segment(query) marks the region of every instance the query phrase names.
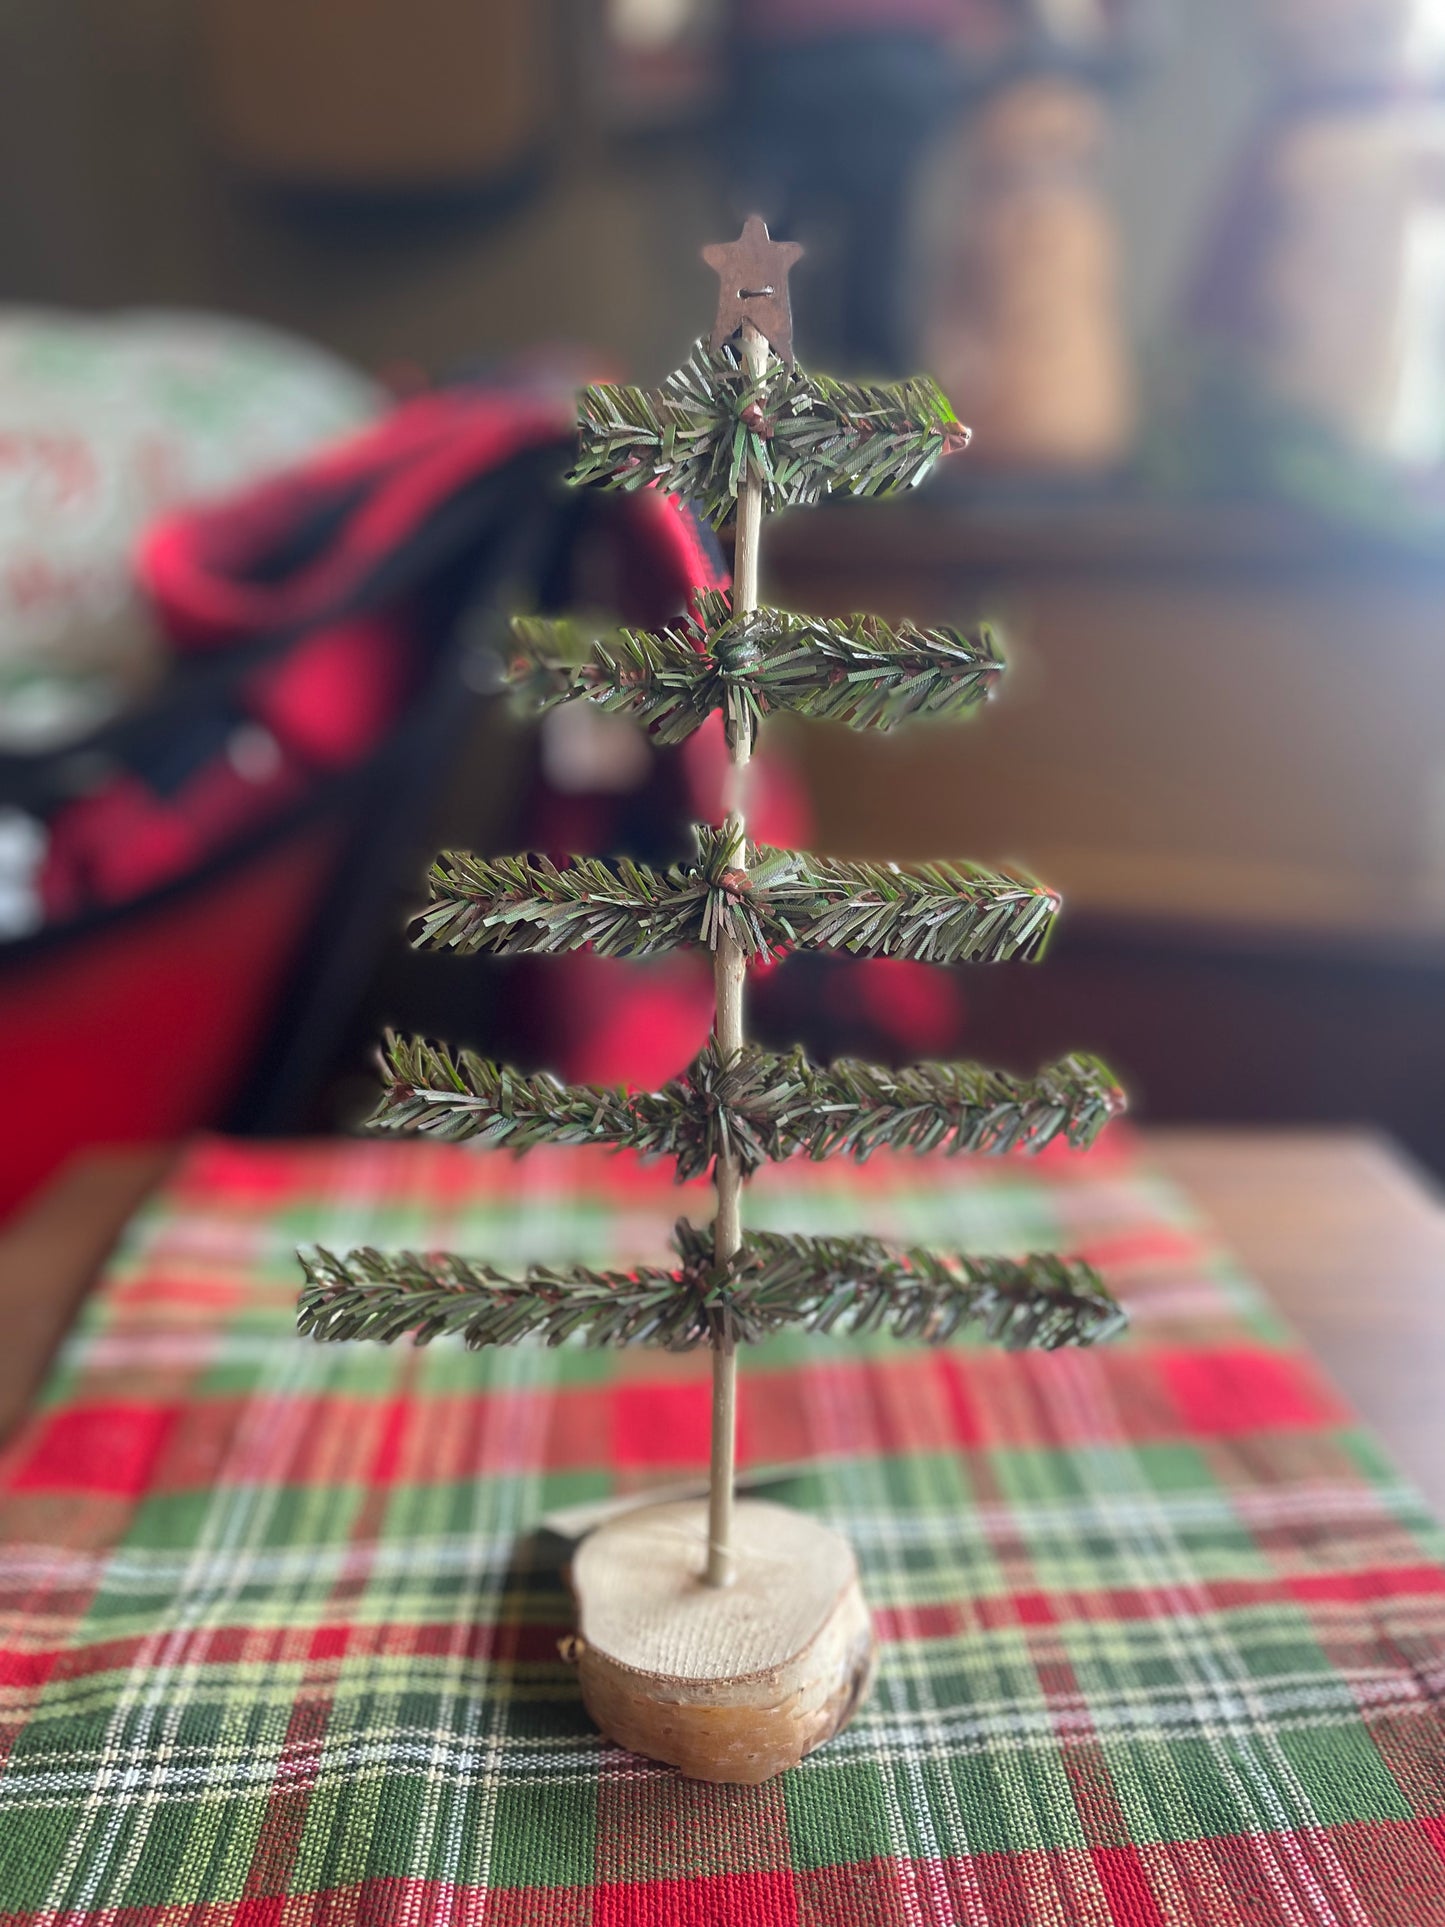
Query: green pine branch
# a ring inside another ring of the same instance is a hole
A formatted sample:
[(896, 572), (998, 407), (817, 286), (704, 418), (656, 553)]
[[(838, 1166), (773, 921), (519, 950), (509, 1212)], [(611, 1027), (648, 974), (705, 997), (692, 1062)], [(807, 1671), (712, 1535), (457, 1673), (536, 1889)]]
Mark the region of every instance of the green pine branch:
[[(697, 943), (709, 900), (709, 887), (698, 866), (675, 864), (662, 872), (626, 859), (572, 857), (559, 865), (538, 855), (483, 858), (463, 852), (444, 852), (429, 871), (429, 905), (416, 921), (415, 947), (507, 954), (561, 953), (591, 946), (601, 955), (642, 957)], [(750, 954), (758, 954), (760, 935), (750, 945)]]
[(749, 959), (786, 949), (826, 950), (945, 964), (1038, 958), (1060, 905), (1057, 895), (1028, 876), (961, 862), (940, 862), (912, 867), (824, 858), (750, 843), (745, 871), (737, 866), (737, 830), (731, 823), (719, 829), (695, 825), (699, 858), (658, 871), (627, 859), (570, 858), (560, 865), (540, 856), (481, 857), (445, 852), (429, 871), (430, 904), (417, 920), (416, 946), (464, 952), (557, 953), (593, 946), (600, 954), (639, 957), (693, 944), (714, 948), (726, 929)]
[(383, 1059), (383, 1094), (369, 1127), (524, 1150), (540, 1144), (596, 1144), (676, 1159), (679, 1182), (701, 1175), (726, 1151), (750, 1174), (766, 1161), (846, 1155), (862, 1162), (879, 1149), (947, 1155), (1037, 1150), (1061, 1135), (1075, 1148), (1085, 1148), (1124, 1106), (1113, 1073), (1100, 1060), (1077, 1053), (1027, 1079), (967, 1063), (922, 1063), (899, 1071), (844, 1058), (825, 1068), (811, 1064), (799, 1048), (784, 1054), (749, 1045), (727, 1064), (710, 1042), (683, 1074), (652, 1093), (565, 1083), (546, 1073), (527, 1076), (478, 1055), (388, 1034)]
[(725, 1068), (709, 1045), (683, 1074), (655, 1092), (629, 1092), (620, 1087), (567, 1085), (548, 1073), (525, 1075), (476, 1054), (388, 1033), (382, 1057), (383, 1091), (367, 1129), (412, 1132), (522, 1151), (543, 1144), (592, 1144), (677, 1160), (679, 1182), (704, 1173), (723, 1150), (733, 1150), (749, 1173), (771, 1157), (786, 1156), (775, 1128), (778, 1112), (796, 1100), (796, 1082), (783, 1074), (767, 1080), (752, 1069)]
[(517, 1279), (486, 1264), (451, 1254), (384, 1253), (368, 1247), (339, 1257), (322, 1247), (299, 1252), (306, 1278), (298, 1306), (298, 1331), (324, 1343), (365, 1338), (387, 1343), (408, 1335), (419, 1345), (445, 1335), (460, 1335), (469, 1349), (516, 1342), (536, 1334), (555, 1346), (578, 1332), (593, 1346), (649, 1343), (684, 1349), (709, 1337), (705, 1308), (696, 1293), (680, 1290), (677, 1271), (644, 1267), (629, 1272), (532, 1265)]
[(987, 623), (971, 634), (951, 628), (922, 629), (908, 622), (894, 627), (867, 613), (833, 621), (766, 608), (735, 618), (726, 592), (706, 591), (694, 615), (657, 633), (622, 628), (595, 639), (571, 619), (517, 618), (512, 625), (516, 648), (508, 679), (523, 706), (543, 710), (578, 697), (634, 719), (665, 743), (681, 742), (717, 710), (723, 711), (728, 742), (750, 741), (762, 716), (779, 710), (886, 732), (908, 719), (943, 719), (959, 715), (988, 696), (1004, 664), (995, 632)]
[(412, 1337), (419, 1345), (446, 1334), (460, 1335), (469, 1348), (514, 1343), (535, 1333), (552, 1345), (578, 1334), (593, 1346), (649, 1342), (681, 1351), (719, 1337), (747, 1343), (792, 1326), (815, 1332), (888, 1332), (899, 1338), (938, 1344), (971, 1327), (1009, 1348), (1092, 1344), (1121, 1330), (1126, 1316), (1089, 1264), (1046, 1253), (1020, 1259), (978, 1258), (886, 1243), (870, 1237), (816, 1237), (764, 1232), (751, 1234), (737, 1259), (720, 1267), (713, 1257), (712, 1233), (681, 1221), (674, 1232), (682, 1268), (617, 1270), (533, 1265), (518, 1279), (457, 1255), (384, 1254), (369, 1248), (338, 1256), (322, 1248), (300, 1253), (306, 1274), (297, 1328), (320, 1341)]
[(549, 1073), (524, 1074), (474, 1053), (387, 1032), (382, 1053), (383, 1092), (375, 1112), (367, 1121), (367, 1129), (423, 1134), (447, 1140), (475, 1140), (482, 1149), (506, 1146), (520, 1151), (544, 1143), (567, 1145), (599, 1143), (651, 1150), (639, 1140), (639, 1116), (635, 1100), (621, 1088), (567, 1084)]
[(1027, 1078), (968, 1062), (926, 1062), (896, 1070), (845, 1057), (824, 1068), (810, 1067), (797, 1051), (780, 1063), (796, 1062), (797, 1094), (778, 1125), (785, 1156), (801, 1153), (816, 1161), (843, 1154), (861, 1163), (879, 1149), (920, 1153), (1001, 1155), (1021, 1149), (1036, 1153), (1060, 1136), (1074, 1149), (1087, 1149), (1110, 1120), (1123, 1112), (1126, 1100), (1111, 1069), (1097, 1057), (1076, 1052)]
[(700, 340), (687, 362), (654, 391), (619, 385), (587, 387), (579, 402), (580, 448), (570, 481), (628, 490), (659, 486), (692, 502), (715, 527), (729, 517), (744, 478), (757, 480), (766, 510), (814, 504), (831, 493), (884, 496), (923, 482), (942, 454), (966, 446), (969, 436), (939, 387), (925, 376), (897, 383), (844, 382), (785, 365), (772, 356), (763, 377), (750, 379), (733, 344), (714, 350)]
[[(1126, 1317), (1091, 1265), (1052, 1254), (1031, 1254), (1020, 1260), (966, 1255), (892, 1244), (866, 1235), (824, 1237), (758, 1231), (748, 1235), (733, 1289), (714, 1307), (737, 1342), (751, 1342), (793, 1325), (814, 1333), (886, 1331), (898, 1339), (939, 1344), (970, 1328), (1009, 1349), (1087, 1345), (1116, 1334)], [(700, 1231), (682, 1220), (675, 1233), (687, 1267), (701, 1268), (711, 1250), (711, 1229)]]

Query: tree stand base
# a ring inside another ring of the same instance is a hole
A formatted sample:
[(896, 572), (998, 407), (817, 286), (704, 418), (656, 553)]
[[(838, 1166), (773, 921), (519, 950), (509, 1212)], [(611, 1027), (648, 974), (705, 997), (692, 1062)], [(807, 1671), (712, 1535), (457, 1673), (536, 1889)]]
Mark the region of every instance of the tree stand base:
[(688, 1778), (753, 1785), (773, 1777), (840, 1731), (868, 1692), (876, 1651), (851, 1548), (841, 1536), (809, 1517), (761, 1500), (741, 1500), (736, 1506), (733, 1538), (736, 1576), (730, 1588), (704, 1582), (707, 1514), (704, 1502), (686, 1501), (643, 1507), (614, 1519), (585, 1538), (574, 1556), (569, 1579), (578, 1605), (579, 1634), (563, 1643), (563, 1653), (577, 1663), (584, 1706), (603, 1734), (629, 1750), (677, 1767)]

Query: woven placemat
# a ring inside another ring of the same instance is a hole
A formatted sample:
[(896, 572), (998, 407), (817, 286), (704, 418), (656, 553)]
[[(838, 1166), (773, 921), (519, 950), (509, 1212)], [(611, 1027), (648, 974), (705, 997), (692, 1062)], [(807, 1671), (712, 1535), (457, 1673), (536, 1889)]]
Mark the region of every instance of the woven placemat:
[(768, 1170), (749, 1201), (753, 1222), (801, 1230), (861, 1229), (978, 1249), (1064, 1248), (1093, 1258), (1134, 1312), (1132, 1336), (1098, 1350), (1041, 1355), (788, 1337), (747, 1356), (739, 1406), (743, 1463), (808, 1462), (781, 1495), (852, 1537), (884, 1645), (877, 1690), (846, 1734), (779, 1780), (755, 1790), (694, 1785), (603, 1743), (587, 1723), (555, 1644), (569, 1617), (555, 1552), (532, 1529), (548, 1508), (687, 1474), (707, 1457), (707, 1359), (638, 1353), (311, 1345), (294, 1337), (295, 1244), (453, 1245), (498, 1259), (659, 1257), (678, 1206), (707, 1207), (657, 1172), (588, 1152), (539, 1153), (523, 1163), (420, 1143), (261, 1147), (207, 1141), (135, 1225), (50, 1378), (40, 1411), (0, 1455), (0, 1916), (8, 1923), (476, 1923), (483, 1927), (826, 1923), (1422, 1927), (1445, 1922), (1445, 1547), (1417, 1498), (1178, 1197), (1125, 1152), (960, 1166), (917, 1160)]

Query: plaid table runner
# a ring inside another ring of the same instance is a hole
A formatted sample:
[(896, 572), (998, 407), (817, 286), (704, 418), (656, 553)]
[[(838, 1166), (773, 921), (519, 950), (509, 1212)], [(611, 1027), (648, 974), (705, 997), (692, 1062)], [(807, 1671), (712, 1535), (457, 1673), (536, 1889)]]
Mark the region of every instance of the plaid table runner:
[(478, 1927), (866, 1923), (903, 1927), (1445, 1923), (1445, 1577), (1440, 1536), (1367, 1435), (1171, 1192), (1123, 1154), (960, 1168), (913, 1161), (766, 1171), (751, 1197), (754, 1222), (805, 1230), (853, 1228), (1006, 1252), (1056, 1244), (1093, 1257), (1134, 1310), (1134, 1336), (1108, 1349), (1041, 1356), (788, 1337), (748, 1355), (740, 1389), (743, 1462), (810, 1461), (783, 1496), (844, 1528), (857, 1548), (884, 1647), (876, 1693), (844, 1737), (760, 1789), (692, 1785), (599, 1741), (554, 1647), (569, 1618), (556, 1559), (530, 1530), (547, 1507), (671, 1477), (705, 1462), (706, 1359), (649, 1354), (312, 1346), (293, 1337), (296, 1242), (458, 1245), (503, 1260), (659, 1256), (679, 1195), (661, 1174), (585, 1152), (537, 1154), (523, 1164), (417, 1144), (260, 1148), (207, 1142), (136, 1224), (51, 1379), (41, 1411), (0, 1455), (0, 1911), (6, 1923), (476, 1923)]

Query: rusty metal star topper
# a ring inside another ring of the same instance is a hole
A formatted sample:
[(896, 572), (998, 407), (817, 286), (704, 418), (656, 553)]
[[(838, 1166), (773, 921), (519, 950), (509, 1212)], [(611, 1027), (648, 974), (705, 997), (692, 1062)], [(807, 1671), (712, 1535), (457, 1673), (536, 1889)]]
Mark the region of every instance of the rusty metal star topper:
[(749, 215), (737, 240), (704, 248), (701, 256), (720, 278), (719, 302), (710, 342), (715, 351), (746, 322), (751, 322), (769, 343), (778, 358), (789, 365), (793, 360), (791, 310), (787, 274), (805, 250), (796, 243), (771, 241), (766, 223), (758, 214)]

